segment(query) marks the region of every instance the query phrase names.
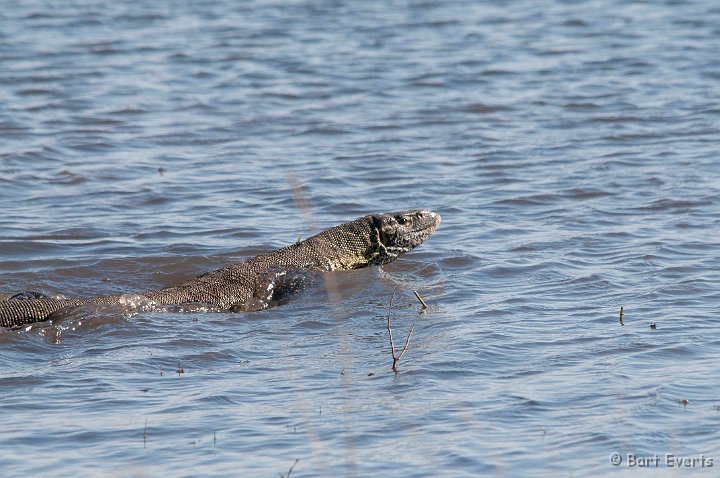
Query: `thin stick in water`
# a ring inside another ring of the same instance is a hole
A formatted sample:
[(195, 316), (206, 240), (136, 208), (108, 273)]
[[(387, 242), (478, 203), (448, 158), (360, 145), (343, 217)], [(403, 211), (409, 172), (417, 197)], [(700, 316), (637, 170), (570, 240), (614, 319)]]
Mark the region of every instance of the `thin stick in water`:
[(413, 291), (415, 295), (420, 302), (422, 306), (422, 310), (424, 310), (428, 308), (427, 304), (425, 302), (422, 298), (417, 291)]
[(395, 295), (394, 291), (391, 297), (388, 309), (387, 328), (389, 333), (391, 352), (392, 360), (393, 358), (392, 370), (397, 373), (397, 364), (400, 359), (408, 349), (410, 339), (415, 327), (416, 322), (414, 322), (409, 332), (404, 346), (399, 355), (396, 355), (395, 350), (391, 326), (391, 320), (392, 306)]
[(299, 462), (299, 458), (297, 458), (294, 463), (289, 470), (286, 476), (281, 474), (279, 475), (283, 478), (290, 478), (290, 476), (294, 468), (297, 464)]
[(393, 371), (396, 371), (396, 364), (398, 359), (395, 354), (395, 351), (391, 326), (391, 318), (392, 306), (395, 295), (395, 292), (393, 292), (389, 303), (387, 321), (387, 329), (389, 333), (389, 337), (391, 350), (391, 355), (393, 359), (393, 363), (392, 367)]
[(411, 336), (415, 327), (416, 323), (414, 322), (408, 334), (406, 342), (398, 358), (399, 361), (406, 351), (408, 347)]

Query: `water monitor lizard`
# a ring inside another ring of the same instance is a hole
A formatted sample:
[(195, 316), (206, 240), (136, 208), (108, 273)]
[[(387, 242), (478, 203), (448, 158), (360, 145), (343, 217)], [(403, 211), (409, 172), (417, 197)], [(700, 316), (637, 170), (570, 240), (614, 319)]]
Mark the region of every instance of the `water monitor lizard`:
[[(370, 215), (331, 228), (298, 243), (204, 274), (185, 282), (165, 288), (138, 293), (140, 297), (152, 303), (161, 305), (199, 303), (221, 310), (253, 310), (252, 301), (264, 301), (272, 298), (273, 278), (291, 271), (304, 270), (330, 271), (355, 269), (388, 263), (424, 242), (435, 230), (440, 222), (440, 216), (432, 212), (420, 210)], [(35, 293), (24, 293), (0, 303), (0, 327), (15, 327), (25, 324), (49, 319), (54, 314), (61, 314), (82, 305), (121, 305), (127, 302), (128, 295), (110, 295), (71, 299), (51, 299)]]

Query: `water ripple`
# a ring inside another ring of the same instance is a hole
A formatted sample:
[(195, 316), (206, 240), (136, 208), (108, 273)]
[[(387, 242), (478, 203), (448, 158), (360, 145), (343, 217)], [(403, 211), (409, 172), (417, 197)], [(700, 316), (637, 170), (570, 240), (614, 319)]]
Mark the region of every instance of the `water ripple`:
[[(427, 244), (387, 267), (336, 275), (340, 300), (329, 298), (324, 286), (312, 287), (283, 307), (250, 314), (80, 309), (65, 319), (0, 333), (0, 379), (3, 389), (3, 471), (7, 476), (101, 474), (283, 475), (300, 458), (293, 475), (387, 475), (401, 469), (409, 476), (466, 475), (607, 475), (609, 453), (720, 455), (716, 442), (718, 271), (718, 187), (717, 132), (720, 126), (717, 45), (720, 10), (709, 2), (521, 2), (509, 5), (435, 0), (397, 4), (376, 1), (113, 3), (90, 0), (79, 3), (8, 2), (0, 20), (0, 296), (28, 289), (68, 296), (126, 292), (164, 286), (292, 242), (321, 229), (370, 212), (425, 207), (442, 213), (443, 225)], [(397, 291), (391, 323), (398, 337), (417, 324), (397, 375), (390, 370), (386, 325), (391, 292)], [(298, 211), (287, 173), (296, 176), (313, 212)], [(421, 313), (412, 291), (420, 291), (430, 307)]]

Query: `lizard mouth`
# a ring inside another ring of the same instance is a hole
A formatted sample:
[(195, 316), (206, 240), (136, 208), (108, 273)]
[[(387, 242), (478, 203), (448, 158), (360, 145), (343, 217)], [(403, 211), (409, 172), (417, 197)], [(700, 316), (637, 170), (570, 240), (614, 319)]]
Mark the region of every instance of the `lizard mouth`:
[(429, 235), (433, 233), (437, 228), (441, 221), (441, 217), (439, 214), (429, 211), (420, 211), (417, 213), (421, 216), (422, 220), (418, 221), (416, 226), (413, 232), (423, 232)]

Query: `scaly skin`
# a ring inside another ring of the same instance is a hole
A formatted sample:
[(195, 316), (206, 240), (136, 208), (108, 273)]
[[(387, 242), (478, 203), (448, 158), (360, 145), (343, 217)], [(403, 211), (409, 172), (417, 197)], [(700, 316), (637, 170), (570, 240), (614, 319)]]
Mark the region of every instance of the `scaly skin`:
[[(176, 304), (199, 303), (208, 305), (220, 310), (252, 310), (252, 302), (268, 300), (268, 285), (273, 281), (273, 277), (292, 270), (311, 270), (326, 271), (355, 269), (388, 263), (424, 242), (435, 230), (440, 222), (440, 215), (427, 211), (410, 211), (371, 215), (328, 229), (306, 240), (199, 276), (191, 280), (166, 288), (138, 293), (140, 297), (157, 304)], [(20, 298), (0, 302), (0, 327), (15, 327), (29, 323), (46, 320), (54, 315), (58, 315), (82, 305), (122, 305), (128, 295), (108, 295), (76, 299)]]

